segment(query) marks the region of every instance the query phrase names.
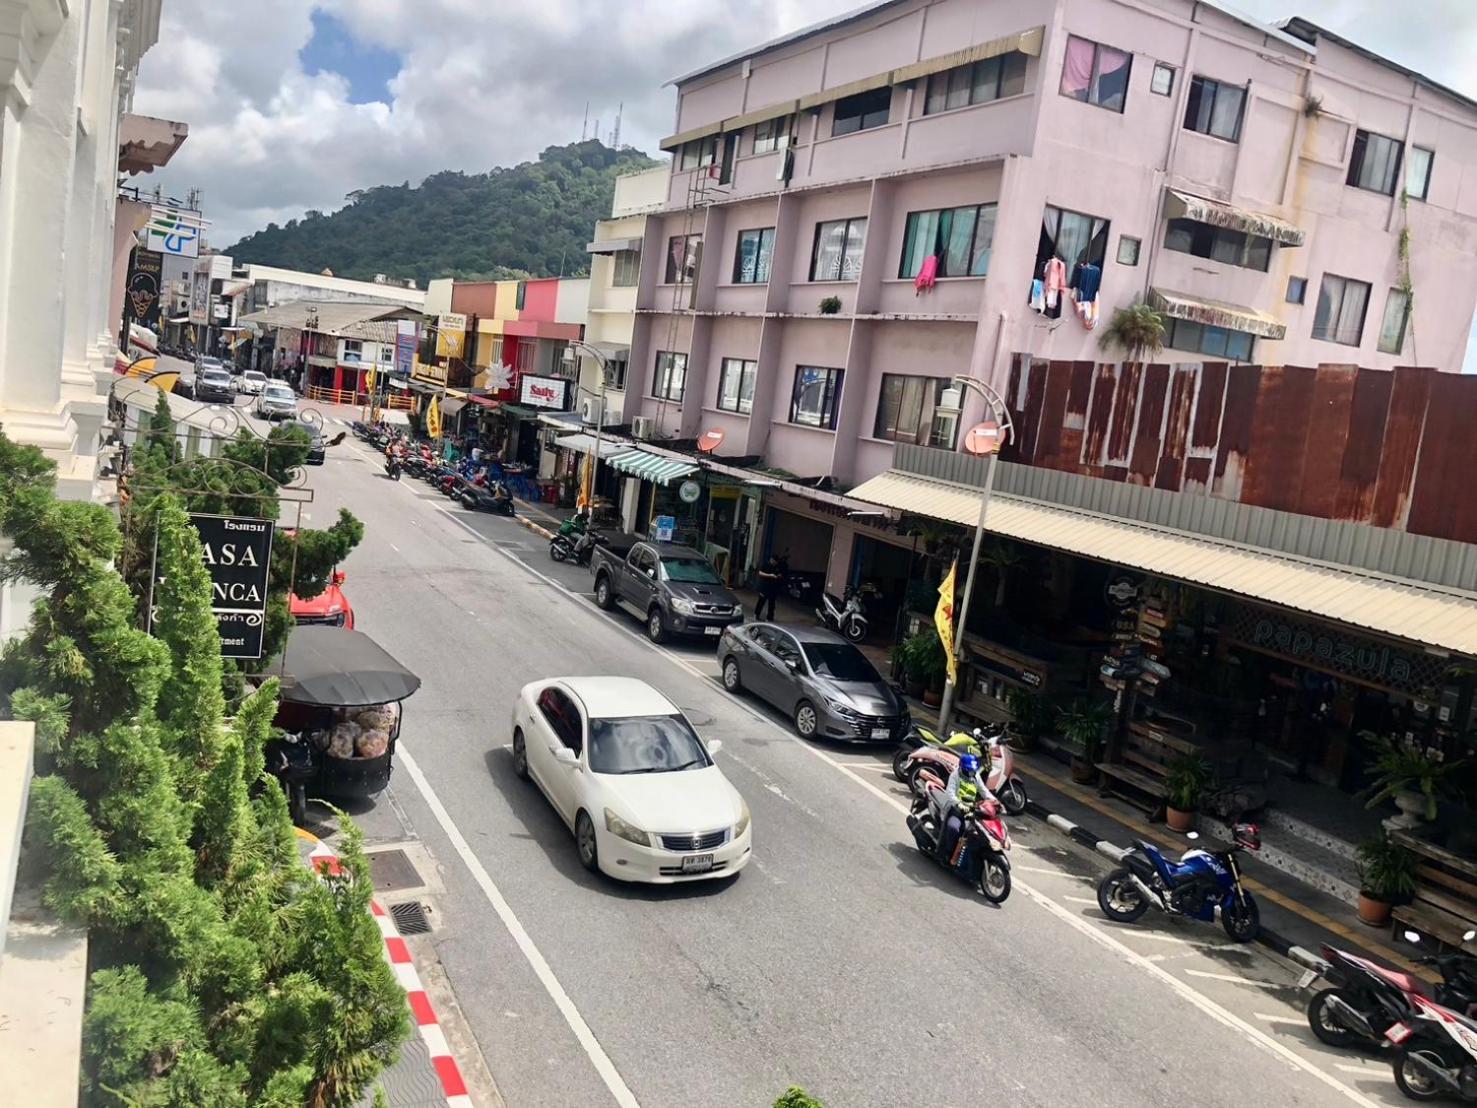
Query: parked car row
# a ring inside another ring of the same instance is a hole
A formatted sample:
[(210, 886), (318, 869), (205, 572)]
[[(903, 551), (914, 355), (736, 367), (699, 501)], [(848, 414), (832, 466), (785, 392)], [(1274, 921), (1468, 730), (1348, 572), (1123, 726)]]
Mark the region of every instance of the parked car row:
[(273, 380), (260, 371), (250, 369), (235, 373), (219, 358), (202, 355), (195, 359), (192, 370), (181, 372), (175, 384), (174, 393), (190, 399), (210, 403), (234, 404), (238, 396), (255, 397), (251, 413), (258, 418), (269, 420), (294, 419), (297, 414), (296, 395), (285, 382)]

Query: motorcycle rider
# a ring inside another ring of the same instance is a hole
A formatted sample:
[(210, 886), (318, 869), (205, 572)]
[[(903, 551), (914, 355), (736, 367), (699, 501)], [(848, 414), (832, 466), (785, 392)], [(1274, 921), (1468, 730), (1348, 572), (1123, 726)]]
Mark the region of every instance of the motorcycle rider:
[(986, 783), (980, 759), (975, 753), (964, 753), (952, 771), (943, 790), (934, 790), (930, 797), (936, 820), (936, 839), (938, 856), (946, 861), (950, 857), (963, 827), (965, 813), (971, 810), (982, 800), (996, 800)]

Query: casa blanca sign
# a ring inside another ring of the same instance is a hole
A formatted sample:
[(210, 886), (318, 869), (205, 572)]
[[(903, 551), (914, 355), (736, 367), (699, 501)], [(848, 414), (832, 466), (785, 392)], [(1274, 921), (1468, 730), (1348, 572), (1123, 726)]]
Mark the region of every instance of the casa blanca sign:
[[(217, 620), (222, 657), (256, 659), (262, 655), (271, 549), (275, 524), (270, 520), (191, 513), (190, 518), (202, 542), (202, 559), (211, 581), (211, 606)], [(151, 610), (151, 623), (156, 613)]]

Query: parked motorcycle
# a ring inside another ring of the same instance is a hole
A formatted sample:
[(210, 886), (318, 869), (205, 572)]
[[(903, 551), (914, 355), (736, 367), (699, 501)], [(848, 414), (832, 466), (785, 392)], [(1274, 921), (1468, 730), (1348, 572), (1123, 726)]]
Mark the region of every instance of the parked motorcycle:
[(843, 598), (839, 599), (828, 592), (822, 592), (821, 608), (816, 609), (816, 614), (822, 625), (840, 634), (850, 642), (857, 643), (865, 640), (868, 630), (863, 594), (875, 594), (875, 590), (869, 583), (860, 587), (848, 586)]
[(1385, 1037), (1397, 1048), (1391, 1064), (1396, 1085), (1406, 1097), (1423, 1102), (1454, 1095), (1468, 1102), (1477, 1102), (1477, 1020), (1462, 1015), (1422, 995), (1411, 993), (1412, 1017), (1389, 1027)]
[(589, 566), (596, 547), (607, 545), (609, 540), (602, 534), (592, 529), (573, 536), (557, 535), (550, 541), (550, 554), (552, 559), (558, 562), (569, 561), (580, 566)]
[[(1000, 815), (999, 805), (985, 799), (963, 815), (963, 827), (947, 858), (940, 855), (941, 830), (938, 826), (930, 795), (915, 798), (906, 822), (915, 839), (918, 849), (948, 870), (976, 887), (982, 897), (996, 904), (1003, 903), (1011, 891), (1011, 871), (1008, 854), (1011, 844), (1009, 833)], [(931, 787), (929, 792), (942, 792), (941, 788)]]
[(399, 459), (394, 455), (390, 455), (386, 457), (385, 468), (385, 473), (393, 480), (400, 481), (402, 472), (402, 466)]
[[(463, 479), (457, 489), (456, 497), (468, 510), (483, 511), (511, 517), (515, 515), (514, 501), (511, 495), (506, 495), (506, 489), (499, 481), (492, 487), (481, 486)], [(498, 495), (500, 490), (505, 495)]]
[(930, 729), (915, 725), (904, 744), (917, 735), (918, 744), (910, 747), (905, 744), (894, 757), (894, 774), (905, 781), (915, 795), (923, 795), (925, 778), (930, 772), (945, 784), (964, 753), (972, 753), (988, 759), (987, 787), (998, 797), (1009, 816), (1019, 816), (1025, 812), (1028, 798), (1024, 782), (1014, 773), (1013, 752), (1008, 745), (1003, 726), (976, 729), (971, 732), (956, 732), (947, 742)]
[[(1178, 863), (1168, 861), (1154, 845), (1137, 839), (1118, 867), (1099, 882), (1096, 898), (1102, 911), (1111, 920), (1128, 923), (1139, 919), (1150, 907), (1207, 922), (1214, 920), (1217, 907), (1221, 909), (1221, 922), (1228, 936), (1236, 942), (1251, 942), (1259, 931), (1259, 908), (1252, 894), (1243, 887), (1237, 856), (1241, 850), (1260, 850), (1259, 827), (1239, 821), (1233, 827), (1233, 844), (1229, 850), (1214, 851), (1192, 848), (1184, 853)], [(1199, 837), (1192, 831), (1189, 838)]]

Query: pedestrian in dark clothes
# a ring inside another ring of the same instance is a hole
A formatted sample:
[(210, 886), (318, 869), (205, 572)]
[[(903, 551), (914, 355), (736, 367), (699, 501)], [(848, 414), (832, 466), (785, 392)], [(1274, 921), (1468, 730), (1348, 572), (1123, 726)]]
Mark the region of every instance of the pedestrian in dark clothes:
[(772, 554), (757, 573), (759, 598), (756, 604), (755, 613), (755, 620), (765, 620), (766, 603), (768, 607), (768, 619), (773, 620), (775, 616), (775, 606), (777, 597), (783, 585), (784, 576), (779, 559)]

